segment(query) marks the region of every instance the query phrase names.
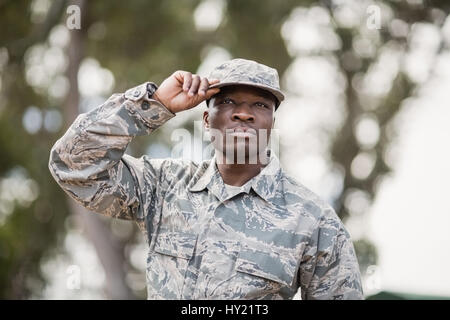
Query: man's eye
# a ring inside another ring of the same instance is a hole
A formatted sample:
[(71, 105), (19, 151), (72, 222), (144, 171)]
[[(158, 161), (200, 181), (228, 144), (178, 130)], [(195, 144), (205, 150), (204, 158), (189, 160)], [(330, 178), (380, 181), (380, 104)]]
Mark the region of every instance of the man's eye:
[(259, 102), (255, 103), (256, 106), (261, 107), (267, 108), (268, 107), (265, 103)]
[(233, 100), (229, 99), (230, 98), (225, 98), (222, 103), (225, 104), (233, 104), (234, 103)]

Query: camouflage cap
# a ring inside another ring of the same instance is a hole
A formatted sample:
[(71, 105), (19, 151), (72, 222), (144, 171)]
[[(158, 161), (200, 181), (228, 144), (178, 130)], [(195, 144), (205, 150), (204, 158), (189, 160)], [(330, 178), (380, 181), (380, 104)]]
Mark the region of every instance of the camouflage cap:
[(277, 107), (284, 99), (284, 95), (279, 86), (279, 78), (277, 70), (275, 69), (251, 60), (242, 59), (238, 58), (238, 59), (229, 60), (216, 67), (209, 75), (208, 79), (220, 79), (219, 83), (210, 86), (210, 88), (222, 87), (232, 85), (247, 85), (257, 87), (268, 91), (274, 95), (278, 100)]

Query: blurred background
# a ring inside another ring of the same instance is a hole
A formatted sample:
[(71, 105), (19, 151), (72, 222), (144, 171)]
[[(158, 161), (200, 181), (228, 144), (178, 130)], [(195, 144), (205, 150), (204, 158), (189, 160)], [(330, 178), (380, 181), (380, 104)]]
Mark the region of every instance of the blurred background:
[[(277, 68), (287, 98), (275, 115), (279, 147), (278, 154), (285, 170), (334, 206), (354, 240), (367, 299), (450, 299), (450, 125), (450, 2), (446, 0), (281, 0), (132, 0), (126, 1), (0, 0), (0, 299), (145, 299), (146, 244), (136, 225), (130, 222), (106, 218), (86, 211), (71, 201), (53, 180), (47, 168), (50, 148), (79, 114), (95, 108), (115, 92), (122, 92), (145, 81), (161, 82), (178, 68), (205, 76), (217, 63), (237, 57), (255, 60)], [(179, 114), (150, 136), (135, 139), (126, 151), (133, 156), (171, 157), (176, 142), (170, 137), (175, 128), (185, 128), (193, 133), (200, 124), (204, 105)], [(199, 155), (188, 151), (187, 156), (195, 159)]]

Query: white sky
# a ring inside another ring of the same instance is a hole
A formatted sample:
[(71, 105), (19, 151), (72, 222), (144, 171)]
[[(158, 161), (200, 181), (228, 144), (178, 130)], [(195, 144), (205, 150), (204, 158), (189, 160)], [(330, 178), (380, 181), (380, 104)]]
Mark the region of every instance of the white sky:
[(395, 173), (380, 189), (370, 217), (370, 233), (379, 251), (380, 282), (381, 288), (419, 293), (438, 294), (450, 296), (450, 218), (450, 204), (449, 200), (450, 188), (450, 128), (448, 124), (450, 119), (450, 62), (450, 54), (448, 53), (441, 57), (436, 70), (440, 73), (421, 92), (418, 99), (403, 113), (399, 131), (398, 156)]

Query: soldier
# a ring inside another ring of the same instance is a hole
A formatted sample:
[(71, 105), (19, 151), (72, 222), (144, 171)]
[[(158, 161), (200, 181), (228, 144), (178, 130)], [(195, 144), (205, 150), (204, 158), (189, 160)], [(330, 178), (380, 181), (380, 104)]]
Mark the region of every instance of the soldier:
[[(277, 157), (266, 150), (268, 137), (274, 121), (274, 113), (285, 97), (279, 87), (277, 70), (250, 60), (235, 59), (226, 62), (214, 69), (208, 78), (202, 78), (185, 71), (177, 71), (158, 86), (149, 82), (120, 94), (115, 94), (99, 107), (78, 117), (63, 137), (58, 140), (51, 151), (49, 168), (56, 181), (71, 197), (90, 210), (112, 217), (136, 221), (144, 233), (148, 246), (147, 269), (146, 275), (148, 299), (290, 299), (300, 290), (302, 299), (363, 299), (358, 263), (349, 234), (333, 209), (305, 187), (288, 176), (281, 168)], [(206, 99), (208, 107), (203, 116), (205, 128), (210, 130), (215, 151), (213, 158), (197, 164), (191, 161), (178, 159), (151, 159), (145, 156), (138, 159), (124, 154), (127, 146), (135, 136), (149, 134), (178, 113), (196, 106)]]

